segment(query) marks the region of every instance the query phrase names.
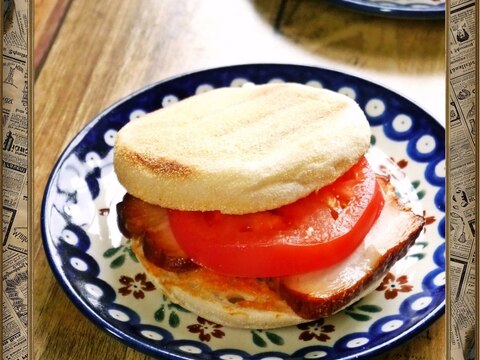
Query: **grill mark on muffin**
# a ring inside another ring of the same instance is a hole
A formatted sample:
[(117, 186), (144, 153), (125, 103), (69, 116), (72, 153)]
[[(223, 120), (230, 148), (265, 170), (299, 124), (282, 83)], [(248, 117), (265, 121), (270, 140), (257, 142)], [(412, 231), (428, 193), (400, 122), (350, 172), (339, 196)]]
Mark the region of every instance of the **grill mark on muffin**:
[[(286, 141), (289, 143), (295, 138), (302, 136), (309, 136), (311, 131), (310, 127), (313, 123), (327, 119), (333, 114), (338, 113), (348, 108), (348, 103), (344, 101), (330, 104), (325, 102), (326, 106), (322, 107), (318, 104), (323, 100), (307, 98), (306, 102), (298, 101), (298, 104), (282, 104), (273, 109), (267, 108), (261, 108), (253, 117), (243, 116), (238, 116), (236, 126), (228, 127), (220, 127), (216, 129), (214, 133), (209, 133), (213, 138), (222, 139), (224, 145), (228, 147), (232, 145), (231, 138), (236, 136), (245, 139), (244, 133), (250, 132), (257, 134), (256, 127), (265, 127), (265, 124), (272, 123), (272, 119), (279, 117), (281, 118), (281, 114), (289, 114), (293, 117), (306, 112), (315, 114), (307, 118), (304, 117), (302, 127), (298, 127), (298, 122), (287, 123), (289, 122), (282, 123), (277, 127), (273, 127), (260, 138), (254, 142), (246, 143), (238, 143), (236, 147), (231, 149), (231, 153), (237, 155), (239, 146), (241, 148), (247, 144), (248, 148), (243, 149), (244, 153), (255, 154), (259, 154), (271, 152), (273, 148)], [(220, 111), (209, 114), (200, 120), (210, 122), (212, 116), (218, 116), (221, 112), (230, 113), (234, 108), (237, 113), (242, 113), (250, 107), (256, 98), (245, 100)], [(272, 95), (268, 94), (266, 101), (272, 101)], [(227, 151), (227, 148), (222, 148), (223, 151)]]
[(168, 159), (161, 157), (156, 157), (155, 159), (144, 156), (140, 156), (139, 154), (132, 154), (133, 161), (137, 162), (143, 166), (148, 168), (152, 170), (155, 174), (165, 174), (173, 177), (180, 178), (187, 178), (193, 174), (193, 169), (178, 162), (174, 160)]
[[(295, 112), (299, 112), (298, 110), (313, 112), (315, 109), (315, 116), (310, 116), (303, 121), (302, 127), (298, 127), (298, 123), (287, 124), (277, 128), (273, 127), (271, 132), (267, 134), (263, 140), (265, 144), (277, 144), (280, 139), (288, 141), (292, 141), (292, 138), (297, 138), (299, 137), (310, 136), (311, 132), (310, 127), (313, 123), (320, 121), (324, 121), (334, 114), (342, 111), (347, 108), (348, 104), (344, 102), (333, 105), (325, 109), (316, 109), (319, 105), (312, 102), (313, 103), (308, 103), (290, 107), (289, 112), (294, 116)], [(269, 119), (264, 119), (264, 121), (269, 121)]]

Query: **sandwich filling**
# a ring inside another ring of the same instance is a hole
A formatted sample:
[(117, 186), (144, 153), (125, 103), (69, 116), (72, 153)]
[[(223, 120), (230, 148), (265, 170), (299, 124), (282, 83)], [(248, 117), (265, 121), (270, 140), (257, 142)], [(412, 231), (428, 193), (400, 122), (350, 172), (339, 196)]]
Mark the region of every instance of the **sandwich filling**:
[[(381, 197), (380, 213), (354, 250), (344, 258), (328, 266), (319, 265), (316, 270), (284, 276), (252, 277), (229, 276), (199, 265), (183, 250), (174, 233), (168, 209), (147, 203), (127, 193), (117, 207), (119, 226), (125, 237), (132, 239), (132, 248), (149, 273), (156, 279), (159, 286), (171, 300), (212, 321), (235, 327), (267, 328), (288, 325), (334, 314), (372, 289), (394, 263), (403, 257), (423, 228), (424, 219), (399, 203), (394, 189), (386, 178), (376, 176), (375, 183), (379, 186)], [(216, 257), (221, 264), (233, 259)], [(247, 263), (252, 260), (244, 256), (240, 259)], [(290, 261), (286, 258), (280, 261), (279, 267), (285, 266), (283, 261)], [(303, 260), (292, 258), (292, 262)]]
[(363, 156), (354, 166), (334, 182), (290, 204), (271, 210), (241, 215), (222, 214), (218, 211), (188, 211), (168, 210), (168, 218), (175, 238), (179, 245), (193, 262), (225, 275), (247, 277), (266, 277), (283, 276), (308, 272), (333, 265), (344, 259), (356, 249), (368, 232), (380, 213), (383, 206), (383, 196), (375, 174)]

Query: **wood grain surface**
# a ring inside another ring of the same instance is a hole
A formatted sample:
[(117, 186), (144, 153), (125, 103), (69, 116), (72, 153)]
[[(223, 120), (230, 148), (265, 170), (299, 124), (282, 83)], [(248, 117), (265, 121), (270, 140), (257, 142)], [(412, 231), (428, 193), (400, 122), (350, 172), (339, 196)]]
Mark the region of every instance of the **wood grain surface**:
[(37, 75), (40, 71), (47, 54), (60, 26), (72, 0), (35, 0), (34, 9), (35, 16), (34, 19), (34, 27), (36, 34), (34, 38), (34, 66)]
[[(125, 345), (97, 327), (78, 311), (57, 283), (47, 262), (42, 246), (39, 222), (41, 201), (48, 177), (56, 161), (67, 144), (88, 121), (111, 104), (146, 85), (174, 75), (210, 67), (251, 62), (277, 62), (316, 65), (337, 69), (374, 80), (412, 98), (444, 123), (445, 96), (444, 43), (444, 21), (418, 21), (383, 18), (357, 13), (316, 0), (288, 1), (279, 32), (272, 28), (280, 1), (218, 0), (149, 0), (127, 1), (67, 0), (35, 1), (35, 55), (43, 57), (36, 61), (34, 159), (35, 192), (34, 287), (34, 359), (148, 359), (145, 355)], [(408, 341), (381, 355), (375, 359), (441, 359), (445, 357), (444, 317)]]

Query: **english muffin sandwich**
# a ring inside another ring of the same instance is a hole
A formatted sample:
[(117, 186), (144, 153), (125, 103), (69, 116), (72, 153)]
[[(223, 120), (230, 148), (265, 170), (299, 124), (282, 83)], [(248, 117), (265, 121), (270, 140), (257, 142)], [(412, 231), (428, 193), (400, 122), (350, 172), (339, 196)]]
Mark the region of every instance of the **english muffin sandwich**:
[(191, 97), (132, 121), (118, 132), (114, 150), (114, 163), (117, 177), (128, 193), (117, 207), (119, 225), (124, 235), (132, 240), (132, 248), (147, 271), (170, 300), (208, 320), (227, 326), (247, 328), (272, 328), (301, 323), (336, 313), (372, 290), (398, 259), (402, 258), (423, 228), (424, 219), (399, 202), (387, 178), (375, 174), (365, 156), (370, 146), (370, 128), (364, 114), (354, 100), (334, 92), (291, 83), (219, 89)]

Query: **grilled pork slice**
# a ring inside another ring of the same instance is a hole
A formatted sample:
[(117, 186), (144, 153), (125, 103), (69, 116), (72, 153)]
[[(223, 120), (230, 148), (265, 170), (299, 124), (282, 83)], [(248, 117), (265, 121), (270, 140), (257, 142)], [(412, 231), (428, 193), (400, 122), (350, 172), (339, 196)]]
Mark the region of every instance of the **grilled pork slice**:
[(424, 218), (414, 214), (399, 204), (392, 187), (388, 185), (384, 208), (376, 222), (359, 247), (344, 261), (328, 268), (309, 273), (282, 278), (272, 279), (271, 284), (295, 312), (305, 318), (318, 318), (328, 316), (341, 310), (375, 288), (377, 284), (394, 264), (404, 256), (423, 228)]
[(175, 239), (170, 227), (168, 219), (168, 214), (166, 209), (158, 206), (149, 204), (138, 199), (127, 193), (124, 197), (122, 202), (117, 204), (118, 224), (119, 228), (125, 237), (132, 239), (139, 239), (144, 253), (149, 262), (166, 270), (173, 271), (187, 271), (195, 268), (198, 266), (187, 258), (185, 253), (179, 246)]
[(153, 278), (159, 287), (170, 300), (211, 321), (228, 326), (247, 328), (272, 328), (296, 324), (334, 314), (374, 289), (377, 284), (396, 261), (403, 257), (423, 228), (424, 220), (398, 202), (393, 187), (387, 184), (384, 186), (385, 196), (385, 204), (381, 214), (362, 244), (343, 262), (325, 269), (305, 274), (279, 278), (261, 279), (242, 278), (225, 276), (195, 265), (185, 255), (176, 242), (169, 226), (165, 209), (150, 205), (129, 195), (125, 196), (124, 200), (118, 207), (120, 227), (126, 236), (132, 238), (132, 248), (147, 271)]

